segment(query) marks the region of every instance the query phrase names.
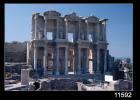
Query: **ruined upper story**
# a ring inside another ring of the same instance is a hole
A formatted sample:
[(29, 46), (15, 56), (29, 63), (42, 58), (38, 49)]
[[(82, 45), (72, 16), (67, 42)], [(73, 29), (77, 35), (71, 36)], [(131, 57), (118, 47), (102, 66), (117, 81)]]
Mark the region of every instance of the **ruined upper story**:
[(62, 15), (58, 12), (56, 11), (47, 11), (43, 13), (43, 15), (36, 13), (32, 15), (32, 40), (40, 39), (47, 40), (63, 40), (61, 39), (67, 40), (70, 42), (78, 41), (82, 41), (82, 40), (90, 42), (105, 41), (106, 43), (106, 23), (107, 19), (100, 20), (100, 19), (95, 16), (91, 15), (93, 16), (83, 17), (79, 16), (74, 12), (71, 13), (64, 16), (60, 16)]

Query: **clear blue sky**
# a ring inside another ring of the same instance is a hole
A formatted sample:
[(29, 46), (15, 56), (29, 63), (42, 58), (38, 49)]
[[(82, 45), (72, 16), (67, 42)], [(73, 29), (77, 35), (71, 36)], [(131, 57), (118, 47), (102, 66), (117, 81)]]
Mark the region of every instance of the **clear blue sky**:
[(37, 12), (43, 14), (43, 12), (50, 10), (56, 10), (62, 14), (62, 16), (63, 16), (68, 13), (73, 11), (77, 13), (77, 15), (82, 16), (88, 16), (91, 14), (92, 14), (100, 18), (101, 19), (105, 18), (109, 19), (107, 25), (107, 39), (109, 44), (108, 47), (109, 50), (111, 55), (115, 57), (133, 57), (133, 52), (132, 54), (133, 48), (133, 22), (133, 5), (131, 4), (5, 4), (5, 40), (6, 42), (17, 41), (21, 41), (21, 42), (25, 41), (29, 41), (31, 38), (31, 19), (32, 13)]

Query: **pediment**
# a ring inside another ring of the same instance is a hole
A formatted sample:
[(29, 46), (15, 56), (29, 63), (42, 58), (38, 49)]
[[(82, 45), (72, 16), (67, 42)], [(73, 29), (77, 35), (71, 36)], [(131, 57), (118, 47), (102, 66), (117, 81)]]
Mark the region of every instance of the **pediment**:
[(75, 14), (77, 13), (72, 13), (70, 14), (64, 16), (64, 17), (69, 20), (78, 21), (79, 21), (80, 18)]
[(58, 12), (56, 11), (46, 11), (45, 13), (44, 11), (44, 16), (52, 18), (51, 17), (53, 18), (54, 17), (60, 17), (62, 15)]
[(98, 18), (95, 16), (91, 16), (85, 19), (89, 22), (93, 22), (94, 23), (99, 22), (99, 18)]

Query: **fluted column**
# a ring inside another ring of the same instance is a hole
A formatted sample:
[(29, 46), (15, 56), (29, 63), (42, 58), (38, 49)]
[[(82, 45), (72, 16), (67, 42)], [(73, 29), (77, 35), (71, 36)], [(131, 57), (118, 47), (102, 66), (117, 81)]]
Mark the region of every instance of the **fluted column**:
[(69, 74), (68, 73), (68, 47), (65, 47), (65, 75)]
[(60, 66), (59, 61), (59, 47), (57, 47), (56, 50), (56, 75), (59, 75), (59, 64)]
[(78, 51), (78, 74), (81, 74), (81, 48), (79, 46)]
[(35, 44), (34, 45), (34, 68), (36, 71), (37, 67), (37, 48)]
[(44, 49), (44, 55), (43, 58), (44, 56), (43, 60), (44, 70), (44, 75), (47, 75), (47, 48), (45, 44)]

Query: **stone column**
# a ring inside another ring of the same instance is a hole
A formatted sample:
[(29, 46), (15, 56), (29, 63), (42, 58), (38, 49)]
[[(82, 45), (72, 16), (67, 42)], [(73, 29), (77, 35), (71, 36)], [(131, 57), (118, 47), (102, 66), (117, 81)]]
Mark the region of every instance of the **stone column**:
[(68, 47), (65, 47), (65, 75), (69, 74), (68, 73), (68, 53), (67, 50), (68, 52)]
[(78, 72), (78, 48), (74, 48), (74, 74), (77, 74)]
[(32, 16), (32, 41), (34, 39), (35, 35), (35, 17), (34, 19), (35, 15), (34, 13)]
[(104, 37), (104, 41), (106, 41), (106, 21), (103, 22), (103, 26), (104, 30), (103, 28), (104, 32), (103, 30), (104, 35), (103, 39)]
[(59, 61), (59, 47), (57, 47), (56, 50), (56, 75), (59, 75), (59, 64), (60, 66)]
[(34, 18), (35, 20), (35, 35), (34, 39), (37, 39), (37, 20), (39, 13), (36, 13)]
[(34, 39), (38, 38), (37, 37), (37, 24), (36, 26), (37, 22), (35, 18), (35, 33), (34, 37), (35, 35)]
[(45, 44), (44, 49), (44, 55), (43, 58), (44, 56), (43, 60), (44, 70), (44, 75), (47, 75), (47, 48)]
[(59, 39), (59, 20), (57, 18), (56, 23), (56, 27), (57, 25), (56, 32), (56, 39)]
[(96, 39), (94, 40), (99, 41), (100, 39), (100, 23), (97, 23), (96, 26)]
[(95, 49), (94, 48), (93, 46), (92, 51), (92, 62), (93, 68), (92, 66), (93, 70), (92, 68), (93, 72), (94, 73), (95, 73), (97, 66), (97, 53)]
[(107, 70), (107, 51), (105, 49), (104, 54), (104, 74)]
[(97, 46), (97, 71), (95, 72), (99, 73), (101, 71), (99, 70), (100, 64), (100, 50)]
[(30, 48), (30, 44), (31, 43), (27, 42), (27, 56), (26, 61), (27, 59), (27, 65), (29, 65), (30, 61), (29, 62), (30, 58), (29, 54)]
[(68, 39), (68, 21), (69, 20), (65, 19), (65, 31), (66, 39)]
[(79, 46), (78, 51), (78, 74), (81, 74), (81, 48)]
[(88, 56), (89, 58), (88, 52), (89, 54), (88, 48), (86, 48), (86, 73), (89, 72), (89, 61)]
[(88, 33), (89, 35), (88, 26), (88, 21), (86, 21), (86, 28), (87, 30), (86, 39), (88, 39)]
[(56, 73), (56, 68), (57, 66), (56, 57), (57, 59), (56, 54), (56, 47), (54, 47), (53, 50), (53, 63), (52, 74), (55, 75)]
[(80, 40), (80, 26), (81, 22), (79, 20), (78, 25), (79, 28), (78, 33), (78, 40)]
[(46, 41), (47, 37), (47, 19), (45, 18), (44, 31), (44, 38)]
[(37, 48), (35, 44), (34, 45), (34, 70), (38, 69), (37, 68)]

